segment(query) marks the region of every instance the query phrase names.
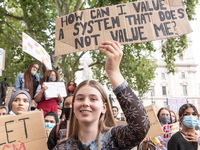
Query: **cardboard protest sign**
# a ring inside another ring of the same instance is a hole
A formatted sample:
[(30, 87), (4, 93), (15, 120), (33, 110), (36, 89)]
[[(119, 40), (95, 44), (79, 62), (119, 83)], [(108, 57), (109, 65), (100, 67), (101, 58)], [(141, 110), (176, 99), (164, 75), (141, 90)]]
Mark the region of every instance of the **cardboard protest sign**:
[(151, 136), (151, 138), (153, 138), (159, 136), (163, 134), (163, 131), (158, 119), (156, 115), (152, 105), (148, 106), (145, 107), (145, 108), (150, 121), (150, 128), (146, 136), (146, 137)]
[(14, 87), (8, 87), (7, 89), (7, 93), (5, 101), (5, 106), (8, 106), (8, 104), (10, 100), (11, 96), (13, 93), (13, 91)]
[(170, 139), (172, 135), (179, 131), (179, 122), (177, 122), (173, 124), (163, 125), (163, 132), (164, 132), (162, 137), (164, 138), (162, 139)]
[(9, 115), (1, 117), (0, 118), (0, 149), (2, 150), (6, 149), (7, 150), (47, 150), (47, 143), (46, 145), (47, 138), (44, 120), (43, 112), (38, 110), (36, 111), (26, 112), (20, 115), (14, 116), (16, 115)]
[[(153, 138), (159, 136), (163, 134), (163, 130), (159, 122), (155, 113), (152, 105), (148, 106), (145, 107), (145, 108), (150, 121), (150, 128), (146, 136), (147, 138), (147, 136), (151, 136), (151, 138)], [(125, 121), (117, 121), (117, 123), (116, 121), (117, 125), (127, 125), (127, 122)]]
[(23, 51), (27, 53), (35, 58), (41, 62), (45, 62), (44, 63), (51, 71), (52, 67), (50, 57), (49, 55), (43, 47), (44, 46), (42, 46), (29, 36), (27, 34), (23, 33), (22, 34)]
[(173, 112), (178, 113), (180, 107), (185, 104), (187, 103), (187, 99), (185, 98), (169, 98), (167, 99), (168, 101), (169, 109), (175, 111)]
[(150, 41), (163, 39), (180, 36), (188, 33), (192, 32), (186, 13), (183, 1), (181, 0), (143, 0), (135, 2), (127, 3), (116, 5), (98, 8), (79, 11), (60, 17), (56, 19), (56, 31), (55, 52), (55, 56), (71, 53), (83, 51), (92, 50), (98, 49), (101, 42), (109, 40), (114, 40), (120, 42), (122, 45), (132, 43), (137, 43)]

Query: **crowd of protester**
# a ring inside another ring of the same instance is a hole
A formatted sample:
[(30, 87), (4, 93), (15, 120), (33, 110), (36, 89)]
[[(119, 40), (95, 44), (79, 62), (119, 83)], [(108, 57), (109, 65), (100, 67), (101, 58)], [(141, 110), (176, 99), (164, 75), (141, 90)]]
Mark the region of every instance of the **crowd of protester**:
[[(156, 137), (157, 140), (160, 141), (161, 145), (156, 145), (152, 141), (152, 136), (145, 137), (150, 127), (150, 123), (146, 112), (141, 102), (124, 79), (119, 70), (122, 55), (122, 51), (119, 43), (112, 41), (102, 42), (100, 46), (100, 50), (105, 53), (107, 57), (105, 69), (113, 88), (113, 90), (124, 114), (123, 118), (119, 118), (119, 108), (115, 106), (111, 106), (108, 96), (101, 84), (93, 80), (86, 80), (77, 85), (75, 82), (71, 81), (67, 84), (66, 89), (67, 96), (62, 98), (58, 92), (57, 97), (47, 99), (45, 96), (45, 91), (49, 88), (43, 84), (47, 82), (51, 83), (60, 81), (60, 76), (57, 70), (46, 70), (42, 76), (37, 73), (39, 69), (39, 65), (36, 63), (31, 64), (25, 72), (18, 75), (14, 86), (15, 88), (8, 104), (8, 106), (0, 106), (0, 116), (11, 115), (18, 115), (36, 109), (42, 109), (44, 114), (44, 120), (46, 128), (51, 130), (48, 138), (47, 145), (49, 150), (73, 149), (71, 150), (84, 149), (98, 150), (103, 149), (130, 149), (137, 146), (139, 150), (197, 150), (199, 133), (195, 129), (199, 129), (199, 114), (196, 107), (191, 104), (184, 104), (179, 110), (178, 117), (173, 111), (166, 108), (162, 108), (158, 111), (157, 116), (161, 126), (178, 122), (180, 123), (180, 130), (167, 140), (163, 139), (162, 135)], [(125, 120), (128, 125), (120, 126), (116, 125), (119, 120)], [(32, 109), (32, 101), (36, 102), (37, 106), (36, 108)]]

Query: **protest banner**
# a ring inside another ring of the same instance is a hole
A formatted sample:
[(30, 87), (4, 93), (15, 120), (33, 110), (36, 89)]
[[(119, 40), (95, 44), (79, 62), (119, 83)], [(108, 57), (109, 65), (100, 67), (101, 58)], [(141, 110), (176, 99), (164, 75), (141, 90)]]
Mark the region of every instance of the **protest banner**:
[(14, 87), (8, 87), (7, 89), (7, 93), (5, 101), (5, 106), (8, 106), (8, 104), (10, 100), (11, 96), (13, 93)]
[(133, 2), (110, 6), (103, 7), (94, 9), (90, 9), (79, 11), (60, 17), (56, 19), (56, 31), (55, 52), (55, 56), (78, 52), (83, 51), (92, 50), (96, 50), (103, 41), (112, 40), (120, 42), (122, 45), (127, 44), (134, 43), (138, 43), (157, 40), (169, 38), (176, 37), (192, 32), (187, 16), (184, 5), (184, 1), (180, 0), (143, 0), (141, 1)]
[(185, 104), (187, 103), (187, 99), (185, 98), (168, 98), (167, 100), (169, 107), (169, 109), (175, 111), (173, 112), (178, 113), (180, 107)]
[(52, 66), (50, 57), (49, 55), (43, 47), (44, 46), (42, 46), (32, 38), (26, 34), (24, 33), (22, 33), (22, 39), (23, 51), (34, 57), (35, 59), (39, 60), (39, 61), (44, 63), (50, 70), (52, 70)]
[(146, 137), (151, 136), (151, 138), (153, 138), (159, 136), (163, 134), (163, 131), (159, 121), (156, 114), (155, 113), (155, 112), (152, 105), (148, 106), (145, 107), (145, 108), (150, 121), (150, 128), (146, 136)]
[(58, 97), (58, 95), (59, 93), (61, 97), (65, 97), (67, 96), (66, 89), (64, 82), (44, 82), (43, 85), (48, 87), (47, 91), (46, 89), (45, 92), (45, 96), (46, 100), (56, 97)]
[[(148, 106), (146, 106), (145, 109), (147, 113), (148, 117), (150, 121), (150, 128), (146, 136), (147, 138), (147, 136), (151, 136), (151, 138), (153, 138), (159, 136), (163, 134), (163, 130), (156, 115), (152, 105)], [(125, 125), (127, 124), (126, 121), (117, 121), (117, 123), (116, 121), (117, 125)]]
[(165, 125), (163, 125), (163, 136), (162, 136), (164, 140), (167, 139), (169, 140), (173, 134), (174, 134), (179, 131), (179, 122), (176, 122), (176, 123)]
[(0, 150), (48, 150), (46, 142), (47, 141), (47, 137), (44, 120), (43, 112), (39, 110), (35, 110), (37, 111), (26, 112), (20, 115), (14, 116), (16, 115), (9, 115), (0, 117)]

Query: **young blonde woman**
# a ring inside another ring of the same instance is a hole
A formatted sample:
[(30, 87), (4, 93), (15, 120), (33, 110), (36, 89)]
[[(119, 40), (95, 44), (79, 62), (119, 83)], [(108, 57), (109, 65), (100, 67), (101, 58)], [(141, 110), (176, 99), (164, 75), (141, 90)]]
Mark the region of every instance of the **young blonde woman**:
[(72, 111), (70, 118), (70, 123), (69, 128), (68, 139), (58, 144), (55, 148), (55, 150), (71, 150), (86, 149), (95, 150), (100, 149), (104, 150), (115, 149), (130, 149), (139, 144), (143, 139), (147, 133), (149, 129), (149, 121), (145, 110), (142, 104), (128, 84), (124, 79), (120, 72), (119, 67), (122, 55), (123, 54), (119, 43), (112, 41), (109, 41), (101, 43), (99, 51), (100, 50), (105, 53), (107, 57), (105, 68), (115, 93), (123, 111), (127, 119), (127, 126), (115, 126), (115, 122), (112, 113), (108, 97), (106, 93), (101, 84), (93, 80), (86, 80), (79, 84), (74, 93)]

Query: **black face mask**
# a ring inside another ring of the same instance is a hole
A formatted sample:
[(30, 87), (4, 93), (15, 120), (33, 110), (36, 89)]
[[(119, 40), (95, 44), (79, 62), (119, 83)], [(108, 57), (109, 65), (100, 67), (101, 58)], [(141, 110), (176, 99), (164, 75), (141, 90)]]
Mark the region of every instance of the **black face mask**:
[(66, 120), (68, 120), (70, 116), (71, 108), (65, 108), (63, 109), (65, 116)]

